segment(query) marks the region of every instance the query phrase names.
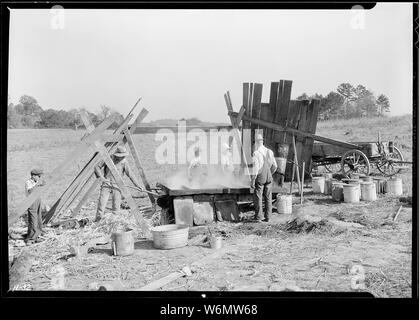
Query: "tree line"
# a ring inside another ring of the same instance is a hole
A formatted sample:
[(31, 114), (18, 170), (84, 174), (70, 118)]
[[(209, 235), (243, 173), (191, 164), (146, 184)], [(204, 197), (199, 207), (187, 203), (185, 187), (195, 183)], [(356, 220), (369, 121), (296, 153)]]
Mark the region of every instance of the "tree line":
[(320, 100), (319, 115), (319, 120), (359, 118), (364, 117), (384, 116), (386, 112), (390, 112), (390, 105), (388, 97), (382, 94), (377, 97), (363, 85), (354, 86), (349, 83), (342, 83), (337, 87), (336, 91), (332, 91), (325, 96), (316, 93), (316, 94), (310, 96), (304, 93), (297, 97), (297, 100), (305, 100), (316, 99)]
[[(365, 117), (384, 116), (386, 112), (390, 112), (390, 105), (389, 100), (383, 93), (377, 97), (363, 85), (354, 86), (349, 83), (342, 83), (337, 87), (336, 91), (329, 92), (326, 96), (316, 93), (310, 96), (304, 93), (297, 97), (297, 100), (305, 100), (316, 99), (320, 100), (319, 115), (319, 120), (337, 119), (344, 118), (344, 119)], [(80, 127), (84, 127), (80, 117), (80, 111), (86, 111), (95, 127), (107, 117), (112, 114), (116, 114), (119, 123), (124, 118), (120, 113), (105, 105), (101, 105), (98, 113), (93, 113), (83, 108), (69, 110), (43, 109), (38, 103), (36, 99), (28, 95), (23, 95), (19, 100), (18, 104), (9, 103), (8, 107), (7, 118), (8, 128), (72, 128), (77, 130)], [(168, 119), (158, 120), (149, 123), (154, 125), (163, 124), (169, 124), (176, 125), (178, 120)], [(180, 119), (186, 121), (187, 125), (197, 125), (205, 123), (197, 118)], [(115, 127), (116, 123), (112, 125)]]
[[(111, 114), (116, 114), (119, 123), (124, 118), (120, 113), (105, 105), (101, 105), (98, 113), (93, 113), (83, 108), (75, 109), (75, 108), (68, 111), (63, 110), (49, 109), (44, 110), (38, 103), (36, 99), (27, 95), (23, 95), (19, 100), (18, 104), (9, 103), (8, 105), (7, 118), (8, 128), (71, 128), (76, 130), (84, 126), (80, 116), (80, 111), (86, 111), (95, 127)], [(117, 125), (115, 122), (111, 128), (115, 128)]]

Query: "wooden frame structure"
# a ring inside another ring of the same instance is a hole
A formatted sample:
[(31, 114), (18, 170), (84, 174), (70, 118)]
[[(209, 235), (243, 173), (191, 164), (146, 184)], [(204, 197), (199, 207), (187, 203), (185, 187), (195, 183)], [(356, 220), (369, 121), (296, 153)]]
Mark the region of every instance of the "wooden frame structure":
[[(296, 144), (297, 158), (306, 163), (307, 168), (306, 175), (311, 169), (311, 157), (314, 141), (320, 100), (291, 100), (292, 81), (288, 80), (281, 80), (278, 82), (272, 82), (270, 88), (270, 94), (269, 103), (264, 103), (261, 101), (263, 85), (259, 83), (243, 83), (243, 102), (242, 107), (238, 113), (234, 112), (228, 106), (228, 114), (232, 120), (232, 125), (238, 127), (242, 120), (242, 140), (243, 142), (242, 151), (249, 163), (255, 133), (259, 130), (264, 136), (266, 146), (272, 150), (277, 158), (279, 144), (291, 144), (295, 134)], [(285, 179), (289, 181), (292, 174), (292, 166), (287, 166), (285, 174)], [(292, 148), (289, 148), (288, 157), (288, 163), (294, 163), (294, 152)], [(323, 138), (316, 136), (325, 142), (333, 139)], [(251, 135), (245, 133), (247, 129), (251, 129)], [(227, 92), (225, 96), (230, 94)]]
[[(31, 205), (31, 204), (56, 183), (71, 163), (77, 160), (81, 154), (88, 152), (89, 148), (94, 148), (93, 155), (68, 186), (58, 198), (44, 217), (44, 223), (51, 222), (65, 212), (74, 201), (81, 196), (80, 200), (72, 213), (73, 218), (78, 213), (93, 191), (98, 187), (101, 182), (100, 178), (96, 176), (94, 169), (97, 165), (100, 169), (107, 165), (115, 179), (117, 186), (121, 191), (122, 195), (126, 198), (138, 224), (142, 230), (145, 236), (150, 236), (149, 229), (140, 212), (138, 207), (124, 184), (123, 180), (117, 171), (110, 157), (114, 152), (118, 145), (128, 145), (141, 178), (150, 200), (154, 209), (156, 203), (155, 199), (152, 195), (151, 189), (144, 172), (138, 152), (133, 142), (132, 135), (142, 121), (147, 116), (148, 111), (143, 108), (131, 126), (129, 123), (133, 117), (132, 113), (139, 102), (140, 98), (126, 117), (117, 128), (109, 139), (103, 139), (104, 132), (115, 122), (116, 118), (112, 115), (105, 119), (96, 129), (88, 117), (87, 113), (80, 114), (88, 133), (81, 140), (81, 144), (69, 154), (65, 160), (61, 163), (50, 173), (45, 176), (47, 184), (34, 190), (18, 207), (16, 211), (11, 213), (8, 218), (8, 226), (10, 227)], [(99, 140), (106, 141), (104, 145)]]

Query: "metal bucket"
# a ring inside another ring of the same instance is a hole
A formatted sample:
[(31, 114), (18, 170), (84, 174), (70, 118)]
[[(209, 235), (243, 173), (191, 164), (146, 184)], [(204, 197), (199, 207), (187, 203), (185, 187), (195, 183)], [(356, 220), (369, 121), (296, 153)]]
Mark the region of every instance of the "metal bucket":
[(403, 194), (403, 192), (402, 179), (398, 178), (394, 178), (396, 179), (391, 179), (387, 180), (387, 191), (389, 194), (399, 196)]
[(134, 243), (133, 230), (131, 229), (127, 229), (129, 230), (119, 232), (115, 232), (111, 235), (113, 254), (119, 256), (125, 256), (130, 255), (134, 253)]
[(188, 239), (189, 226), (185, 225), (181, 225), (169, 224), (171, 225), (156, 226), (158, 227), (150, 228), (153, 236), (153, 243), (155, 248), (160, 249), (170, 249), (182, 247), (187, 245)]
[(277, 157), (275, 158), (277, 165), (277, 171), (282, 174), (284, 174), (286, 169), (287, 158)]
[(222, 246), (222, 237), (212, 236), (210, 239), (210, 244), (211, 248), (216, 249), (220, 249)]
[(336, 179), (326, 179), (325, 182), (324, 189), (324, 193), (327, 195), (331, 195), (332, 193), (332, 189), (333, 183), (337, 181)]
[(361, 200), (368, 201), (373, 201), (377, 200), (376, 186), (374, 182), (362, 182), (360, 183), (361, 193)]
[(360, 201), (360, 186), (355, 184), (344, 184), (343, 186), (344, 202), (351, 203), (356, 203)]
[(333, 182), (332, 185), (332, 199), (337, 202), (340, 202), (344, 200), (343, 193), (343, 187), (344, 183), (338, 182)]
[(313, 192), (316, 193), (324, 193), (325, 178), (323, 177), (313, 177), (312, 180), (312, 184)]
[(280, 214), (291, 214), (292, 212), (292, 196), (290, 195), (279, 195), (278, 193), (277, 198), (277, 212)]

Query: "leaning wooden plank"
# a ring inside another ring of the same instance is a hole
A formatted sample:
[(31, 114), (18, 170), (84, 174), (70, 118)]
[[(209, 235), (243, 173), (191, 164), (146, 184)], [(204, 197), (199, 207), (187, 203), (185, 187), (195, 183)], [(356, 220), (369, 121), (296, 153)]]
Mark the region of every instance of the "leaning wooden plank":
[(8, 226), (10, 227), (21, 215), (25, 213), (35, 200), (42, 196), (43, 193), (61, 178), (63, 173), (67, 168), (73, 162), (84, 153), (85, 153), (92, 144), (99, 139), (102, 133), (111, 125), (115, 122), (115, 117), (116, 116), (112, 115), (105, 119), (90, 135), (86, 136), (82, 139), (82, 144), (72, 151), (65, 160), (50, 173), (45, 175), (45, 180), (47, 181), (47, 185), (43, 187), (38, 188), (31, 193), (18, 207), (8, 218)]
[[(152, 291), (156, 290), (185, 275), (185, 272), (181, 271), (176, 271), (162, 278), (152, 282), (142, 287), (137, 289), (133, 289), (133, 291)], [(209, 255), (191, 264), (191, 267), (198, 267), (207, 265), (210, 261), (220, 257), (228, 251), (229, 247), (224, 247)]]
[[(97, 153), (96, 153), (89, 162), (82, 170), (80, 173), (80, 177), (77, 181), (73, 181), (73, 182), (70, 186), (70, 190), (71, 192), (62, 197), (63, 199), (58, 206), (54, 206), (54, 210), (50, 213), (50, 211), (47, 216), (48, 219), (44, 219), (46, 224), (49, 221), (58, 217), (61, 213), (66, 211), (73, 200), (77, 197), (79, 192), (82, 190), (88, 179), (90, 179), (91, 173), (93, 172), (96, 165), (103, 166), (103, 162), (101, 163)], [(95, 128), (88, 115), (86, 112), (82, 111), (80, 115), (88, 133), (92, 133), (95, 129)], [(132, 116), (130, 112), (123, 122), (115, 129), (114, 134), (119, 134), (128, 124), (133, 115)], [(117, 145), (106, 143), (108, 149), (113, 150)]]
[[(297, 129), (300, 131), (304, 132), (308, 132), (308, 118), (310, 113), (309, 106), (309, 100), (303, 100), (299, 102), (301, 103), (300, 116), (298, 123)], [(300, 166), (298, 167), (299, 175), (300, 177), (302, 173), (301, 163), (306, 159), (306, 151), (305, 142), (307, 138), (305, 137), (297, 136), (295, 140), (298, 156), (300, 161)], [(311, 157), (311, 152), (310, 155)]]
[[(93, 182), (91, 186), (89, 188), (85, 193), (75, 208), (70, 216), (71, 217), (75, 217), (80, 211), (82, 207), (93, 192), (101, 183), (101, 180), (98, 178), (96, 178)], [(92, 176), (95, 176), (94, 172), (93, 174), (92, 172)]]
[[(242, 137), (242, 146), (243, 150), (242, 155), (243, 158), (246, 157), (246, 161), (250, 159), (251, 155), (251, 135), (249, 130), (251, 127), (251, 123), (247, 121), (243, 121), (241, 137)], [(251, 116), (251, 108), (249, 100), (249, 98), (250, 92), (249, 94), (250, 87), (249, 83), (243, 83), (243, 105), (245, 108), (245, 115), (250, 116)], [(242, 163), (244, 163), (243, 161), (242, 159)], [(235, 120), (234, 118), (233, 121)]]
[[(261, 105), (262, 93), (263, 85), (259, 83), (255, 83), (257, 84), (254, 84), (254, 89), (252, 107), (252, 117), (259, 119), (260, 119), (261, 115)], [(255, 129), (260, 127), (257, 125), (256, 125)]]
[[(179, 126), (164, 126), (166, 125), (158, 126), (152, 126), (144, 125), (146, 126), (141, 126), (136, 128), (136, 130), (131, 134), (153, 134), (157, 133), (161, 130), (169, 130), (175, 134), (179, 132)], [(183, 129), (187, 131), (185, 132), (189, 132), (193, 130), (201, 130), (205, 132), (226, 130), (231, 130), (233, 126), (229, 125), (204, 125), (206, 126), (198, 125), (189, 125)], [(109, 141), (112, 141), (112, 138), (110, 138)]]
[(110, 157), (105, 147), (96, 141), (95, 145), (98, 151), (101, 155), (106, 165), (109, 169), (111, 173), (114, 178), (117, 185), (121, 191), (122, 194), (126, 199), (135, 218), (143, 233), (144, 237), (148, 238), (151, 237), (149, 227), (146, 222), (141, 215), (137, 205), (125, 185), (123, 180), (118, 171), (114, 163)]
[[(276, 106), (277, 104), (278, 94), (279, 82), (271, 82), (270, 92), (269, 103), (269, 107), (268, 111), (267, 118), (263, 118), (261, 119), (267, 121), (271, 121), (276, 118), (275, 117)], [(267, 144), (270, 148), (274, 149), (275, 145), (273, 142), (273, 138), (275, 133), (275, 131), (269, 128), (268, 131), (268, 135), (266, 141), (267, 139), (268, 144)]]
[(80, 183), (71, 195), (63, 205), (57, 212), (57, 216), (52, 217), (51, 221), (55, 220), (57, 217), (66, 212), (73, 203), (75, 199), (77, 199), (82, 191), (86, 188), (84, 187), (89, 184), (91, 179), (94, 177), (91, 173), (90, 175), (86, 176), (86, 179), (81, 183)]
[[(314, 134), (316, 131), (316, 129), (320, 104), (320, 100), (314, 99), (312, 99), (309, 108), (310, 112), (308, 122), (307, 132)], [(314, 143), (314, 139), (310, 138), (306, 138), (304, 158), (304, 160), (306, 163), (307, 172), (311, 172), (312, 166), (312, 160), (311, 162), (312, 156)]]
[(55, 213), (59, 211), (62, 206), (62, 205), (73, 191), (76, 186), (80, 183), (81, 183), (81, 179), (86, 169), (89, 165), (94, 160), (96, 153), (78, 174), (75, 179), (71, 182), (67, 188), (54, 204), (51, 207), (51, 208), (44, 218), (44, 223), (48, 223), (50, 220), (55, 214)]
[[(138, 153), (129, 130), (124, 130), (125, 137), (131, 150), (131, 155), (133, 156), (136, 166), (139, 171), (142, 181), (146, 190), (151, 191), (151, 189), (150, 184), (149, 184), (147, 179)], [(149, 198), (152, 204), (154, 205), (156, 201), (155, 200), (155, 199), (152, 195), (148, 193)]]
[[(286, 80), (281, 80), (280, 83), (279, 90), (277, 111), (276, 118), (276, 123), (284, 126), (287, 125), (287, 118), (289, 106), (290, 99), (291, 95), (292, 81)], [(284, 143), (285, 134), (277, 132), (275, 138), (276, 142)]]
[(236, 122), (237, 126), (240, 126), (240, 122), (242, 121), (242, 117), (245, 113), (246, 112), (246, 108), (243, 106), (242, 105), (240, 110), (239, 111), (237, 119), (236, 117)]
[[(101, 181), (98, 179), (94, 181), (94, 182), (79, 202), (75, 209), (73, 210), (72, 217), (78, 214), (82, 207), (93, 192), (99, 185)], [(146, 116), (148, 112), (144, 107), (137, 117), (133, 124), (129, 127), (131, 133), (135, 131), (137, 127)], [(120, 140), (119, 140), (114, 144), (105, 144), (111, 146), (108, 150), (112, 154), (116, 148), (118, 144), (124, 139), (126, 139), (124, 134), (122, 135)], [(119, 134), (124, 128), (127, 123), (125, 120), (114, 134)], [(98, 162), (99, 167), (103, 167), (104, 162), (100, 160), (100, 156), (98, 155), (100, 162)], [(126, 119), (131, 119), (133, 115), (128, 114)], [(86, 120), (85, 120), (87, 124), (91, 120)]]
[(48, 213), (44, 218), (44, 223), (47, 223), (55, 218), (59, 216), (61, 211), (66, 209), (69, 203), (74, 200), (74, 197), (77, 193), (84, 185), (87, 181), (91, 174), (97, 161), (96, 160), (97, 153), (95, 153), (91, 159), (80, 172), (60, 198), (57, 205), (54, 205)]
[[(236, 142), (239, 152), (242, 152), (242, 155), (244, 151), (242, 147), (242, 143), (241, 139), (240, 134), (236, 120), (237, 117), (233, 118), (235, 117), (230, 116), (230, 120), (233, 127), (232, 133), (233, 132), (234, 139)], [(248, 176), (249, 180), (251, 179), (249, 169), (247, 163), (246, 157), (244, 155), (242, 158), (244, 171), (247, 176)], [(233, 110), (231, 103), (230, 105), (231, 100), (227, 97), (229, 96), (229, 92), (227, 92), (224, 96), (226, 103), (227, 108), (229, 113), (234, 111)]]
[[(330, 144), (339, 146), (346, 149), (359, 149), (359, 146), (354, 144), (324, 137), (309, 133), (299, 131), (298, 129), (294, 129), (282, 126), (275, 123), (270, 122), (252, 118), (245, 115), (243, 117), (244, 120), (256, 123), (269, 128), (273, 129), (277, 131), (284, 131), (298, 135), (313, 138), (314, 140), (324, 142)], [(229, 115), (236, 118), (238, 114), (235, 112), (229, 112)]]
[[(287, 128), (297, 129), (298, 124), (300, 116), (300, 110), (303, 102), (299, 101), (291, 100), (289, 106), (287, 118)], [(294, 151), (292, 147), (293, 139), (294, 135), (285, 132), (285, 143), (289, 145), (288, 158), (288, 163), (294, 163)], [(288, 165), (286, 167), (284, 180), (289, 181), (292, 177), (294, 173), (294, 169), (297, 170), (292, 166)]]

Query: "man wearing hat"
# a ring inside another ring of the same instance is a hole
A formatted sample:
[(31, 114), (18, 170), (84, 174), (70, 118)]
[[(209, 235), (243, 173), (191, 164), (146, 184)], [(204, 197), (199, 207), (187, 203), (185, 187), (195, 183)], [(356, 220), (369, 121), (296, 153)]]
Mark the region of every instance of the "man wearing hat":
[[(98, 167), (95, 167), (95, 171), (97, 176), (101, 178), (103, 181), (101, 188), (95, 222), (100, 221), (104, 213), (111, 192), (113, 196), (112, 211), (115, 215), (119, 212), (121, 204), (121, 192), (117, 185), (113, 176), (108, 167), (105, 164), (104, 171), (104, 176)], [(121, 177), (128, 176), (132, 182), (136, 187), (140, 188), (140, 186), (135, 178), (132, 174), (126, 158), (128, 154), (126, 148), (122, 146), (118, 146), (116, 151), (111, 157), (114, 163), (117, 170)]]
[[(277, 165), (274, 156), (273, 151), (267, 148), (263, 144), (263, 136), (260, 134), (256, 134), (255, 139), (255, 147), (253, 155), (253, 163), (252, 186), (254, 189), (254, 198), (255, 216), (254, 218), (257, 222), (262, 221), (268, 222), (272, 212), (272, 175), (277, 169)], [(264, 220), (262, 215), (263, 202), (265, 203)]]
[[(28, 232), (25, 241), (29, 244), (35, 242), (39, 242), (39, 237), (43, 231), (43, 218), (42, 214), (47, 208), (45, 204), (43, 203), (41, 198), (37, 198), (27, 210), (28, 216)], [(45, 181), (40, 178), (43, 174), (43, 170), (38, 168), (33, 168), (30, 173), (32, 177), (25, 182), (25, 192), (27, 197), (37, 188), (41, 186), (45, 185)]]

